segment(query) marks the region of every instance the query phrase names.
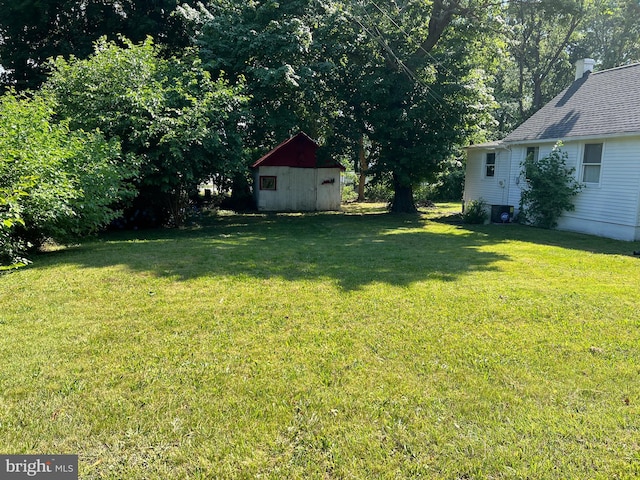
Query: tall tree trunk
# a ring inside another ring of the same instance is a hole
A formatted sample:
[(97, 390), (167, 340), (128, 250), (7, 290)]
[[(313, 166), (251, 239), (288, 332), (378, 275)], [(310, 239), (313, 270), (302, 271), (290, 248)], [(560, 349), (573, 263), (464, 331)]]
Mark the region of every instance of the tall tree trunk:
[(237, 211), (246, 211), (254, 208), (253, 199), (250, 186), (245, 175), (241, 173), (236, 173), (232, 179), (232, 188), (230, 202), (233, 209)]
[(361, 134), (359, 141), (359, 171), (358, 194), (358, 201), (361, 202), (365, 200), (365, 189), (366, 179), (368, 167), (368, 163), (366, 158), (366, 154), (364, 146), (364, 134)]
[(171, 226), (176, 227), (180, 227), (184, 225), (186, 219), (187, 209), (189, 201), (188, 193), (181, 183), (172, 192), (167, 194), (166, 203), (169, 213), (169, 221)]
[(393, 179), (394, 195), (391, 207), (391, 212), (396, 213), (417, 213), (417, 209), (413, 197), (413, 189), (411, 185), (403, 185), (394, 173)]
[(518, 80), (518, 114), (519, 112), (518, 124), (522, 123), (525, 119), (524, 104), (524, 85), (525, 81), (524, 76), (524, 69), (523, 60), (519, 58), (518, 63), (518, 71), (519, 75)]
[(531, 111), (532, 114), (538, 111), (543, 106), (542, 83), (544, 79), (538, 78), (533, 78), (533, 97)]

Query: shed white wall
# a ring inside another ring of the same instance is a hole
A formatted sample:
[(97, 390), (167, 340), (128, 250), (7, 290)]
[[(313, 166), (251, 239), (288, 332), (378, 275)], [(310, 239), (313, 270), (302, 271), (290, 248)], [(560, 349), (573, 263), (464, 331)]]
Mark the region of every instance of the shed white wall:
[(316, 172), (317, 179), (316, 183), (317, 187), (316, 210), (323, 211), (331, 211), (340, 210), (341, 206), (341, 169), (337, 168), (318, 168)]
[[(262, 166), (257, 169), (254, 183), (255, 195), (258, 211), (304, 211), (327, 210), (339, 210), (341, 202), (340, 179), (340, 168), (321, 168), (317, 169), (276, 166)], [(259, 176), (276, 176), (276, 190), (259, 190)]]
[[(585, 143), (603, 143), (603, 150), (600, 183), (596, 185), (586, 185), (575, 200), (575, 211), (563, 213), (557, 228), (623, 240), (640, 240), (640, 137), (614, 139), (567, 142), (561, 147), (568, 155), (566, 166), (576, 168), (576, 178), (580, 180), (581, 170), (581, 161)], [(465, 202), (482, 198), (490, 205), (512, 205), (518, 210), (521, 192), (520, 186), (524, 180), (521, 171), (521, 164), (524, 160), (528, 144), (495, 150), (496, 155), (496, 172), (494, 177), (485, 177), (484, 173), (486, 153), (494, 150), (476, 148), (468, 150), (464, 197)], [(540, 158), (549, 154), (554, 145), (549, 144), (531, 145), (538, 146)]]

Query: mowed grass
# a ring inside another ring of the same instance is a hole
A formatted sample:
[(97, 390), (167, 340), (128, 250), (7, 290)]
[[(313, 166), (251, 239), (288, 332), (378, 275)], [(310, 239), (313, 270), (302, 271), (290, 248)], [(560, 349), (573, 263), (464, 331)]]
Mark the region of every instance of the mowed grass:
[(219, 215), (181, 231), (147, 231), (111, 235), (84, 245), (38, 256), (33, 266), (0, 277), (0, 453), (78, 453), (81, 479), (212, 479), (216, 478), (323, 479), (419, 478), (448, 479), (627, 479), (640, 477), (640, 259), (631, 255), (640, 245), (568, 233), (511, 225), (465, 226), (440, 219), (456, 206), (442, 206), (418, 216), (394, 216), (368, 205), (354, 205), (344, 212), (300, 215)]

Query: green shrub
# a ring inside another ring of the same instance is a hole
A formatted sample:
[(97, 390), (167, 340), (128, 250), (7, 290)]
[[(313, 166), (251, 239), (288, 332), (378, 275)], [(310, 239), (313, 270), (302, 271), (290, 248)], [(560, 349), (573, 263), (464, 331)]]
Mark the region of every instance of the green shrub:
[[(43, 88), (57, 100), (57, 116), (68, 120), (71, 129), (89, 131), (98, 128), (108, 140), (120, 139), (123, 159), (139, 161), (139, 181), (135, 185), (141, 189), (136, 203), (162, 223), (178, 226), (184, 222), (188, 210), (189, 195), (201, 181), (216, 176), (231, 178), (245, 171), (242, 149), (242, 134), (238, 127), (245, 115), (244, 105), (247, 100), (241, 93), (243, 86), (242, 81), (232, 85), (222, 77), (212, 78), (192, 52), (188, 50), (182, 58), (166, 58), (149, 37), (138, 45), (122, 37), (116, 43), (102, 37), (94, 44), (94, 52), (86, 59), (58, 57), (51, 65), (52, 73)], [(243, 208), (251, 200), (233, 188), (233, 202)]]
[(341, 193), (341, 198), (342, 202), (346, 203), (350, 202), (354, 202), (358, 199), (358, 194), (355, 189), (353, 184), (348, 184), (343, 186)]
[(438, 201), (459, 201), (462, 199), (464, 188), (465, 169), (463, 163), (457, 160), (453, 160), (446, 163), (444, 170), (438, 176), (437, 181), (433, 186), (433, 195), (431, 200)]
[(357, 201), (358, 196), (357, 187), (358, 176), (355, 172), (351, 171), (347, 171), (343, 173), (342, 182), (341, 199), (343, 203), (353, 202)]
[(384, 182), (372, 182), (366, 184), (365, 191), (365, 196), (366, 200), (376, 202), (390, 202), (393, 197), (394, 193), (392, 189)]
[(464, 223), (473, 224), (483, 224), (487, 221), (489, 217), (488, 210), (488, 206), (486, 202), (482, 199), (473, 200), (465, 204), (464, 211), (462, 215), (462, 219)]
[(97, 132), (70, 131), (67, 122), (55, 122), (50, 99), (40, 96), (30, 98), (17, 96), (10, 92), (0, 98), (0, 265), (24, 264), (27, 253), (49, 239), (64, 243), (94, 232), (106, 225), (119, 214), (112, 207), (113, 203), (130, 197), (130, 191), (123, 181), (134, 176), (136, 171), (122, 167), (119, 144), (115, 141), (107, 141)]
[(582, 185), (576, 181), (574, 175), (575, 169), (566, 167), (567, 153), (560, 149), (561, 145), (557, 144), (550, 154), (536, 161), (532, 156), (528, 156), (522, 164), (522, 168), (525, 178), (525, 182), (521, 196), (519, 222), (545, 228), (553, 228), (557, 226), (557, 221), (563, 212), (574, 210), (573, 198), (580, 192)]
[(414, 188), (413, 193), (414, 199), (416, 206), (424, 207), (433, 205), (433, 201), (436, 195), (435, 196), (436, 185), (433, 184), (423, 183)]

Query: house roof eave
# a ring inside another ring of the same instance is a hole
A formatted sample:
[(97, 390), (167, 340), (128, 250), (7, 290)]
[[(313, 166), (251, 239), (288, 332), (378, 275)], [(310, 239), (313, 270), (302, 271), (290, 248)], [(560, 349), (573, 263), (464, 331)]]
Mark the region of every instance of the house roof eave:
[(553, 138), (537, 139), (537, 138), (513, 140), (503, 140), (502, 143), (507, 146), (533, 145), (548, 144), (554, 144), (560, 142), (564, 143), (575, 142), (580, 142), (596, 140), (602, 140), (626, 138), (640, 137), (640, 132), (621, 132), (623, 133), (611, 134), (599, 134), (593, 135), (573, 136), (561, 138)]
[(490, 142), (486, 142), (481, 144), (474, 144), (463, 148), (466, 150), (489, 150), (506, 149), (509, 147), (502, 141), (494, 141)]

